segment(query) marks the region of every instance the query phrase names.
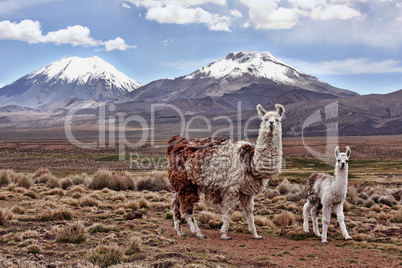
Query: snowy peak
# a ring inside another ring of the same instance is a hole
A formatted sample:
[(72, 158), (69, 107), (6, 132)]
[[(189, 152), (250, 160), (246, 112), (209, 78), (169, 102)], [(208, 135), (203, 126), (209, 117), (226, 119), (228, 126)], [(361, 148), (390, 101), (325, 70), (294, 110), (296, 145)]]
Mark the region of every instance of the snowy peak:
[(58, 80), (62, 80), (69, 83), (85, 84), (94, 79), (102, 79), (109, 82), (117, 87), (124, 87), (128, 93), (143, 85), (128, 77), (116, 69), (116, 68), (99, 57), (94, 56), (89, 58), (71, 57), (65, 57), (50, 64), (28, 75), (35, 83), (36, 77), (41, 76), (45, 79), (46, 82)]
[(298, 77), (305, 74), (293, 67), (282, 62), (268, 52), (242, 51), (238, 52), (231, 52), (224, 58), (222, 58), (208, 65), (203, 67), (189, 75), (185, 77), (185, 79), (204, 78), (209, 77), (218, 79), (227, 78), (237, 78), (245, 75), (253, 77), (258, 79), (262, 78), (271, 80), (275, 82), (290, 84), (294, 84), (294, 77)]
[(77, 57), (64, 57), (46, 66), (23, 77), (11, 84), (0, 89), (0, 106), (11, 104), (16, 104), (33, 108), (59, 101), (68, 101), (72, 99), (78, 99), (86, 101), (96, 100), (105, 101), (110, 101), (119, 99), (122, 95), (134, 91), (143, 85), (130, 78), (105, 61), (98, 57), (83, 58)]

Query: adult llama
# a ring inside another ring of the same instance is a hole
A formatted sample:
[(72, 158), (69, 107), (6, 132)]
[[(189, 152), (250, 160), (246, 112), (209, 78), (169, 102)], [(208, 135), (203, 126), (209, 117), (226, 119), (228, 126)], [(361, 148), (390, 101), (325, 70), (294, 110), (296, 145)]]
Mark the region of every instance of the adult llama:
[(258, 138), (255, 145), (244, 141), (234, 141), (229, 139), (219, 138), (187, 139), (178, 135), (174, 136), (169, 140), (167, 152), (168, 156), (168, 177), (175, 194), (172, 204), (174, 223), (174, 227), (178, 236), (184, 236), (181, 226), (181, 215), (186, 219), (192, 233), (201, 238), (205, 238), (198, 226), (193, 213), (194, 206), (199, 200), (199, 195), (204, 193), (206, 201), (210, 204), (221, 208), (223, 224), (221, 228), (221, 239), (226, 240), (230, 239), (228, 232), (230, 220), (238, 202), (248, 223), (248, 227), (254, 239), (263, 239), (257, 233), (255, 225), (253, 212), (254, 204), (254, 197), (264, 191), (270, 178), (275, 178), (280, 174), (282, 162), (282, 129), (281, 122), (285, 109), (281, 104), (275, 104), (276, 111), (265, 111), (261, 105), (256, 106), (261, 121)]

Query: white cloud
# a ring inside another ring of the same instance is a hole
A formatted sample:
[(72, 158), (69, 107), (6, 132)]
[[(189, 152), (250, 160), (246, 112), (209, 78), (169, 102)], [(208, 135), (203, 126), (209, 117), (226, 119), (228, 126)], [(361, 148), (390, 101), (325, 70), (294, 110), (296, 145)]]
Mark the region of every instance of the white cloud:
[(106, 46), (103, 50), (107, 51), (118, 50), (125, 50), (130, 48), (134, 48), (136, 47), (127, 45), (123, 39), (119, 37), (113, 40), (106, 41), (96, 40), (90, 36), (90, 29), (81, 25), (69, 26), (65, 29), (61, 29), (57, 31), (49, 32), (45, 35), (42, 34), (40, 22), (29, 20), (24, 20), (18, 23), (7, 21), (0, 21), (0, 40), (15, 40), (27, 42), (31, 44), (40, 43), (53, 43), (57, 45), (65, 44), (69, 44), (73, 46), (81, 46), (90, 47)]
[(235, 9), (231, 9), (230, 12), (230, 13), (233, 17), (242, 18), (243, 16), (241, 12), (239, 10)]
[(127, 9), (131, 9), (131, 6), (124, 2), (122, 3), (122, 7)]
[(119, 50), (124, 51), (128, 49), (134, 48), (138, 48), (135, 46), (131, 46), (127, 45), (123, 39), (119, 37), (115, 38), (117, 39), (107, 41), (102, 43), (105, 47), (105, 49), (102, 49), (108, 52), (115, 50)]
[(38, 21), (24, 20), (19, 23), (15, 23), (8, 21), (0, 21), (0, 39), (9, 40), (17, 40), (24, 41), (30, 43), (37, 43), (41, 42), (42, 37), (42, 33), (40, 28), (40, 24)]
[(164, 64), (173, 68), (177, 70), (183, 71), (187, 74), (190, 72), (192, 72), (216, 60), (217, 59), (209, 58), (204, 58), (206, 59), (194, 60), (195, 61), (189, 60), (181, 60), (173, 62), (169, 62), (165, 63)]
[(98, 46), (100, 42), (90, 37), (90, 32), (89, 28), (78, 25), (74, 26), (68, 26), (67, 29), (62, 29), (54, 32), (50, 32), (45, 36), (43, 38), (43, 42), (47, 43), (49, 42), (54, 43), (58, 45), (65, 44), (70, 44), (74, 46), (80, 46), (78, 45), (87, 46)]
[(312, 10), (311, 17), (316, 20), (320, 20), (339, 19), (346, 20), (354, 18), (357, 18), (362, 16), (362, 14), (358, 11), (345, 5), (329, 5), (331, 6), (323, 7), (317, 7), (316, 9)]
[(2, 0), (4, 1), (0, 1), (0, 14), (14, 14), (23, 10), (25, 10), (34, 6), (36, 6), (48, 3), (62, 1), (60, 0), (28, 0), (30, 1), (24, 0)]
[(156, 21), (160, 23), (181, 24), (189, 24), (194, 23), (205, 24), (209, 30), (216, 31), (230, 31), (230, 18), (221, 14), (211, 13), (198, 6), (207, 3), (212, 3), (218, 5), (223, 5), (227, 2), (224, 0), (192, 0), (188, 1), (174, 0), (124, 0), (125, 2), (129, 2), (137, 6), (141, 6), (147, 8), (146, 19)]
[(167, 40), (163, 40), (162, 42), (164, 46), (170, 46), (168, 45), (174, 41), (171, 39), (165, 39)]
[(350, 6), (351, 2), (347, 0), (309, 0), (303, 1), (293, 0), (289, 0), (287, 5), (280, 6), (284, 1), (276, 0), (257, 0), (253, 1), (245, 0), (240, 0), (243, 4), (249, 8), (250, 23), (252, 23), (256, 29), (288, 29), (292, 28), (298, 24), (304, 19), (322, 20), (339, 19), (345, 20), (355, 18), (361, 17), (361, 13), (357, 10)]
[(393, 73), (402, 73), (402, 62), (391, 59), (379, 61), (376, 61), (372, 59), (364, 58), (350, 58), (350, 59), (315, 62), (310, 62), (291, 59), (283, 59), (288, 63), (297, 68), (302, 70), (307, 73), (310, 73), (316, 75), (336, 75), (359, 74), (370, 74)]

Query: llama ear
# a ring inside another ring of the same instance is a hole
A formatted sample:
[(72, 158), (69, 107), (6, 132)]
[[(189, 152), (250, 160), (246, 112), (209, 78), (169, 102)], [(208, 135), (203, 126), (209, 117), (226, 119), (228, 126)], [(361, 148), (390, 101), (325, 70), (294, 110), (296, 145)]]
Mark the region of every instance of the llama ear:
[(266, 114), (266, 110), (259, 104), (257, 106), (257, 110), (260, 117), (262, 117)]
[(350, 157), (351, 153), (351, 150), (349, 146), (346, 146), (346, 153), (347, 157)]
[(275, 106), (279, 115), (282, 117), (282, 115), (283, 115), (285, 111), (284, 107), (280, 104), (276, 104)]
[(334, 151), (336, 157), (337, 159), (340, 153), (339, 148), (339, 147), (340, 146), (336, 146), (335, 150)]

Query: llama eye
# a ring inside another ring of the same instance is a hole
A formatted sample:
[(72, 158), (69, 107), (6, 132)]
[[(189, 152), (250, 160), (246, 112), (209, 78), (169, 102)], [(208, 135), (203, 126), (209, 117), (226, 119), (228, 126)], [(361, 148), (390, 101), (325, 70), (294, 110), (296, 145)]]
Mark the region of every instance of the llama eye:
[(341, 160), (338, 160), (338, 164), (340, 161)]
[(277, 120), (275, 121), (279, 123), (281, 121), (279, 119), (275, 119)]
[(346, 163), (348, 163), (348, 160), (346, 160)]

